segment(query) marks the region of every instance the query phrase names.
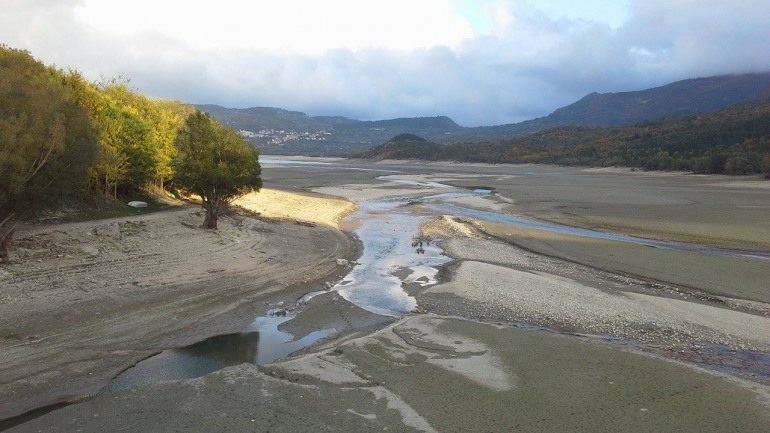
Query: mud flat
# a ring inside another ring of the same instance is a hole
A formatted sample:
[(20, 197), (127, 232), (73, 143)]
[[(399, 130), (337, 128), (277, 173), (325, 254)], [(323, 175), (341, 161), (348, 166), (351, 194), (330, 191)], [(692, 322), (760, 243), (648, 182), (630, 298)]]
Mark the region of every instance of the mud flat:
[(372, 335), (336, 344), (325, 351), (264, 367), (243, 364), (191, 381), (162, 383), (98, 397), (86, 403), (67, 407), (11, 430), (43, 432), (84, 431), (260, 431), (283, 432), (325, 431), (356, 432), (372, 430), (430, 432), (501, 431), (555, 432), (570, 431), (614, 432), (621, 431), (680, 432), (766, 431), (769, 427), (767, 387), (717, 375), (674, 362), (620, 350), (592, 340), (567, 337), (539, 331), (487, 325), (465, 320), (426, 315), (406, 318)]
[(486, 233), (501, 240), (538, 253), (605, 270), (618, 274), (644, 278), (654, 282), (663, 282), (701, 293), (743, 299), (770, 304), (770, 292), (766, 282), (770, 280), (770, 257), (731, 257), (693, 251), (679, 251), (598, 239), (590, 239), (479, 221), (474, 225)]

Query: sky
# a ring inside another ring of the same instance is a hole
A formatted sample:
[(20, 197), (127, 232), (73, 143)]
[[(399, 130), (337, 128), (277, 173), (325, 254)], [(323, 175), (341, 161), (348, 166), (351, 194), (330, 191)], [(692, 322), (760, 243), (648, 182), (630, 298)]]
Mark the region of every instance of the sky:
[(310, 115), (338, 115), (364, 120), (446, 115), (463, 126), (496, 125), (541, 117), (590, 93), (640, 90), (683, 79), (724, 74), (770, 71), (770, 0), (235, 0), (0, 0), (0, 44), (27, 50), (44, 63), (81, 71), (92, 80), (125, 77), (131, 88), (147, 96), (239, 108), (265, 106), (305, 112)]

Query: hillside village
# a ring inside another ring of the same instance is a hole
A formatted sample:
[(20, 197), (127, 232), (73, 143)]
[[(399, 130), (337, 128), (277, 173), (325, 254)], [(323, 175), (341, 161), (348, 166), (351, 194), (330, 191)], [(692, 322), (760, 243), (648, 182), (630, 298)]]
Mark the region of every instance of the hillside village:
[(289, 130), (261, 129), (255, 132), (241, 129), (237, 131), (243, 138), (257, 145), (283, 145), (289, 142), (306, 141), (325, 141), (333, 134), (327, 130), (314, 131), (299, 131)]

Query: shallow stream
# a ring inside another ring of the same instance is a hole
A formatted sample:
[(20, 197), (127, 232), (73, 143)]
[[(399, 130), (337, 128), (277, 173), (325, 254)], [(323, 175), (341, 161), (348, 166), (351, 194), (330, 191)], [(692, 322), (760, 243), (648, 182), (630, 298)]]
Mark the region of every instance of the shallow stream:
[[(348, 223), (356, 227), (353, 231), (363, 244), (363, 253), (347, 276), (331, 289), (350, 302), (372, 313), (394, 317), (399, 317), (409, 313), (417, 306), (416, 300), (404, 290), (403, 285), (409, 284), (428, 285), (435, 284), (438, 267), (450, 261), (435, 244), (427, 240), (418, 240), (419, 228), (426, 218), (408, 211), (409, 198), (397, 198), (359, 203), (359, 210), (348, 218)], [(292, 310), (301, 310), (301, 306), (314, 297), (328, 293), (328, 290), (309, 293), (298, 302), (299, 308), (275, 308), (265, 316), (258, 317), (245, 329), (239, 333), (216, 336), (183, 348), (167, 350), (140, 362), (116, 377), (104, 391), (116, 391), (155, 382), (196, 378), (227, 367), (243, 363), (264, 364), (276, 361), (336, 333), (335, 329), (318, 330), (298, 339), (294, 336), (279, 329), (279, 325), (293, 319)]]
[[(435, 243), (417, 237), (420, 225), (430, 216), (449, 215), (563, 234), (650, 246), (650, 247), (745, 257), (761, 260), (770, 260), (770, 251), (743, 251), (658, 241), (561, 225), (503, 213), (492, 212), (460, 206), (452, 202), (455, 198), (490, 195), (490, 190), (469, 191), (436, 182), (386, 179), (414, 190), (415, 195), (358, 203), (360, 209), (345, 221), (363, 244), (363, 253), (343, 280), (332, 288), (348, 301), (373, 313), (395, 317), (407, 314), (417, 307), (416, 300), (405, 290), (405, 286), (416, 284), (424, 286), (435, 284), (439, 266), (451, 261)], [(294, 318), (292, 311), (301, 311), (301, 304), (329, 291), (321, 291), (308, 294), (298, 301), (299, 307), (276, 308), (257, 318), (241, 332), (216, 336), (183, 348), (166, 350), (139, 363), (116, 377), (103, 391), (111, 392), (156, 382), (196, 378), (240, 363), (265, 364), (282, 359), (325, 338), (333, 336), (339, 331), (333, 328), (317, 330), (300, 338), (280, 330), (280, 325)], [(732, 374), (749, 374), (761, 377), (770, 376), (770, 356), (764, 353), (737, 351), (714, 345), (706, 345), (698, 352), (681, 352), (680, 359), (717, 368)], [(306, 161), (262, 160), (268, 164), (313, 166), (390, 173), (400, 173), (394, 170), (361, 168), (343, 164)], [(37, 416), (59, 406), (53, 406), (31, 414), (27, 418)], [(421, 246), (413, 243), (423, 241)]]
[[(399, 318), (417, 308), (416, 300), (406, 292), (405, 286), (416, 284), (423, 286), (435, 284), (439, 266), (451, 261), (436, 244), (419, 237), (419, 228), (427, 217), (444, 214), (563, 234), (636, 244), (659, 248), (746, 257), (762, 260), (770, 260), (770, 252), (752, 252), (651, 240), (540, 221), (529, 218), (468, 208), (456, 205), (450, 201), (461, 197), (490, 195), (491, 191), (481, 189), (470, 191), (434, 182), (399, 179), (386, 179), (390, 182), (417, 188), (411, 196), (358, 202), (359, 210), (345, 221), (363, 244), (363, 253), (346, 277), (332, 288), (348, 301), (372, 313)], [(246, 362), (260, 364), (274, 362), (336, 333), (335, 329), (318, 330), (299, 339), (278, 329), (279, 325), (293, 318), (290, 312), (286, 317), (270, 314), (256, 318), (254, 322), (240, 333), (217, 336), (184, 348), (168, 350), (141, 362), (119, 376), (108, 386), (107, 391), (122, 389), (158, 381), (196, 378), (226, 367)], [(275, 164), (306, 164), (339, 167), (339, 164), (327, 163), (269, 160)], [(300, 307), (314, 297), (329, 291), (311, 292), (297, 302)], [(413, 204), (422, 204), (420, 212), (415, 212)], [(296, 309), (279, 310), (282, 314)]]

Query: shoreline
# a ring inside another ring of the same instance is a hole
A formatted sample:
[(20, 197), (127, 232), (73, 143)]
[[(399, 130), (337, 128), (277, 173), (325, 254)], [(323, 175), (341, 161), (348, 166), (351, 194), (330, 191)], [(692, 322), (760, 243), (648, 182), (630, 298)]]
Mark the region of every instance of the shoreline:
[[(336, 264), (335, 259), (355, 260), (361, 252), (355, 237), (330, 225), (327, 217), (307, 226), (288, 219), (256, 219), (237, 213), (221, 218), (220, 230), (214, 233), (186, 226), (199, 224), (197, 208), (185, 207), (146, 215), (36, 227), (28, 233), (19, 233), (21, 249), (16, 251), (16, 263), (6, 267), (0, 317), (0, 348), (6, 353), (0, 372), (3, 383), (0, 401), (0, 419), (8, 419), (41, 407), (80, 399), (80, 395), (94, 395), (115, 376), (140, 361), (165, 349), (185, 346), (215, 335), (237, 331), (268, 310), (268, 304), (295, 302), (300, 296), (344, 275), (346, 268)], [(222, 270), (211, 261), (228, 261), (230, 270)], [(338, 199), (328, 205), (331, 216), (342, 201)], [(87, 351), (77, 341), (89, 341)], [(268, 267), (267, 275), (253, 274)], [(120, 269), (127, 254), (132, 258)], [(24, 318), (11, 312), (25, 311)], [(288, 245), (299, 242), (301, 250)], [(171, 254), (172, 260), (159, 258)], [(193, 251), (198, 247), (209, 253)], [(32, 248), (39, 243), (44, 249)]]

